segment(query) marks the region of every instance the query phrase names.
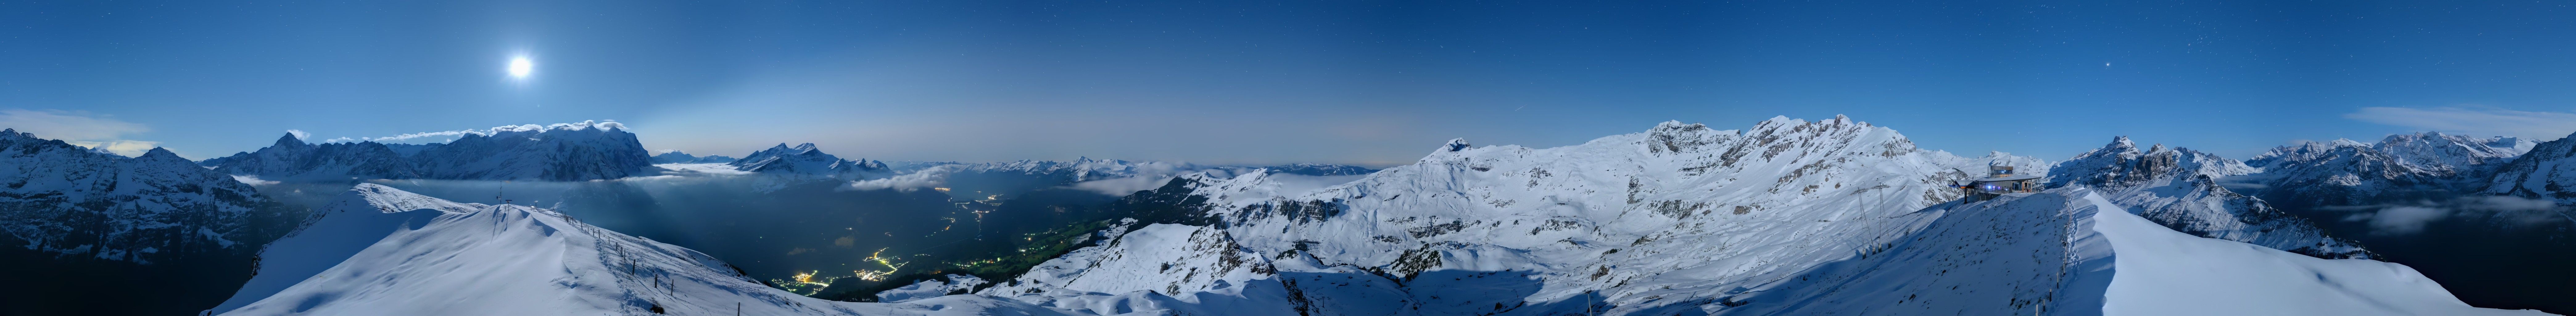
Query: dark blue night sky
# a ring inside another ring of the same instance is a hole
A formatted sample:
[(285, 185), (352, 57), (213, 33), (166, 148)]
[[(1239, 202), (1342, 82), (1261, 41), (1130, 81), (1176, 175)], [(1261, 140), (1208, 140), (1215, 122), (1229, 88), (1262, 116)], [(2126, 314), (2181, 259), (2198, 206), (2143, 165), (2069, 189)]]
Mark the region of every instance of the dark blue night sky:
[[(1447, 139), (1546, 147), (1641, 131), (1668, 119), (1738, 129), (1774, 115), (1816, 120), (1840, 114), (1903, 131), (1923, 147), (1979, 156), (1991, 149), (2061, 160), (2120, 135), (2240, 157), (2296, 140), (2361, 139), (2421, 130), (2556, 139), (2576, 128), (2576, 11), (2554, 2), (1743, 2), (1098, 2), (1094, 1), (716, 2), (177, 2), (83, 1), (0, 4), (0, 121), (53, 137), (117, 148), (163, 146), (199, 159), (262, 147), (289, 128), (309, 132), (314, 140), (590, 120), (617, 120), (634, 128), (650, 148), (733, 155), (778, 143), (814, 142), (842, 156), (905, 160), (1071, 159), (1075, 156), (1226, 163), (1335, 162), (1385, 165), (1409, 162)], [(534, 61), (530, 77), (514, 80), (503, 69), (515, 55)]]

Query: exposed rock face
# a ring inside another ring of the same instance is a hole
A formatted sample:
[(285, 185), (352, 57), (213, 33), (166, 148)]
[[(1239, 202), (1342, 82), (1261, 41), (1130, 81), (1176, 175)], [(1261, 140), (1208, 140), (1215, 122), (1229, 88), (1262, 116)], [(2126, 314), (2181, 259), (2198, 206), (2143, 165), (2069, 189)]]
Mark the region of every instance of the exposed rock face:
[(634, 135), (615, 122), (585, 122), (543, 126), (506, 126), (464, 135), (451, 142), (425, 145), (381, 144), (372, 142), (308, 144), (290, 134), (270, 147), (199, 163), (227, 174), (256, 176), (268, 180), (321, 181), (331, 180), (412, 179), (583, 181), (645, 175), (652, 162)]

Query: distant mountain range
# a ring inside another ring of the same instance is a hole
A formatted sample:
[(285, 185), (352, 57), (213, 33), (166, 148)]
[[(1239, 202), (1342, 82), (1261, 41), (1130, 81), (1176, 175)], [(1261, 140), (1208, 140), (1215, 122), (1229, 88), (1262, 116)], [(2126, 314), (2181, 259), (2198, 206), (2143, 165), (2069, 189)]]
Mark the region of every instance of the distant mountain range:
[(254, 176), (271, 181), (345, 181), (378, 179), (525, 180), (565, 181), (597, 180), (649, 175), (650, 158), (634, 135), (615, 122), (584, 122), (578, 123), (500, 127), (466, 135), (446, 143), (419, 145), (390, 145), (372, 142), (309, 144), (290, 133), (267, 148), (199, 162), (227, 174)]
[(2487, 190), (2501, 167), (2538, 145), (2531, 141), (2506, 137), (2475, 137), (2434, 133), (2392, 135), (2377, 143), (2365, 143), (2344, 139), (2278, 147), (2247, 161), (2261, 171), (2246, 180), (2275, 200), (2306, 205), (2350, 205), (2397, 199), (2425, 198), (2427, 194), (2453, 195)]

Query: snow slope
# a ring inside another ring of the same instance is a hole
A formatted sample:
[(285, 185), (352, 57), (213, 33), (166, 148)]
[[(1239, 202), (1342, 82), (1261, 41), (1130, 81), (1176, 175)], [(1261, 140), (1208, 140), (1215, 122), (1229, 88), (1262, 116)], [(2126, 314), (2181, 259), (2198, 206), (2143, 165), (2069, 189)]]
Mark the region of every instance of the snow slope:
[(226, 315), (627, 315), (653, 313), (695, 315), (1057, 315), (1062, 312), (1013, 301), (970, 295), (937, 297), (898, 303), (846, 303), (807, 298), (765, 286), (719, 261), (695, 251), (600, 229), (554, 211), (515, 205), (460, 204), (422, 196), (374, 184), (360, 184), (310, 226), (264, 251), (261, 273), (232, 300), (209, 312)]
[(56, 140), (43, 139), (11, 130), (0, 130), (0, 184), (0, 231), (7, 232), (0, 245), (65, 255), (149, 264), (153, 261), (203, 253), (243, 251), (264, 241), (251, 222), (267, 201), (247, 185), (227, 175), (206, 170), (166, 150), (157, 148), (132, 158), (94, 151)]

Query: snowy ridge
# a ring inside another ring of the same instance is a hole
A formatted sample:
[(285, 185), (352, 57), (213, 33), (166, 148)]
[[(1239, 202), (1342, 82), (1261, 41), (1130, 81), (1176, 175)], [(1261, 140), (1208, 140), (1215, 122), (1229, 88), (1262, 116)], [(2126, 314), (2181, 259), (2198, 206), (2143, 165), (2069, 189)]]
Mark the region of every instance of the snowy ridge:
[(646, 314), (711, 315), (968, 315), (997, 314), (1056, 315), (1062, 312), (983, 296), (948, 296), (897, 303), (846, 303), (807, 298), (765, 286), (721, 262), (695, 251), (600, 229), (554, 211), (515, 205), (458, 204), (372, 184), (360, 184), (312, 225), (273, 246), (262, 255), (278, 262), (263, 265), (251, 285), (211, 313), (225, 315), (623, 315)]
[(569, 181), (608, 179), (646, 175), (651, 162), (634, 135), (617, 122), (588, 122), (541, 125), (504, 126), (482, 131), (454, 131), (455, 140), (437, 144), (417, 145), (368, 142), (308, 144), (291, 133), (267, 148), (199, 162), (227, 174), (256, 176), (267, 180), (338, 181), (376, 179), (536, 180)]
[(2235, 161), (2184, 148), (2168, 148), (2159, 144), (2142, 151), (2127, 137), (2115, 137), (2111, 143), (2060, 163), (2052, 168), (2049, 187), (2086, 187), (2100, 189), (2110, 200), (2132, 207), (2131, 212), (2176, 230), (2199, 236), (2249, 243), (2329, 259), (2368, 259), (2371, 255), (2352, 241), (2328, 236), (2311, 222), (2276, 209), (2261, 199), (2236, 193), (2220, 185), (2217, 179), (2254, 173), (2257, 169)]
[(2500, 194), (2524, 197), (2553, 199), (2562, 204), (2576, 204), (2576, 133), (2569, 137), (2538, 144), (2516, 159), (2500, 166), (2493, 179), (2484, 191), (2491, 194)]
[(10, 129), (0, 131), (0, 181), (8, 184), (0, 187), (0, 230), (9, 234), (0, 245), (74, 256), (142, 263), (203, 253), (239, 251), (257, 246), (242, 243), (263, 241), (247, 230), (254, 213), (266, 200), (245, 184), (229, 176), (207, 170), (160, 147), (131, 158), (89, 150), (57, 140), (42, 139)]
[(2251, 177), (2268, 197), (2296, 199), (2298, 203), (2332, 205), (2355, 205), (2390, 199), (2421, 198), (2422, 193), (2435, 191), (2474, 192), (2483, 189), (2497, 167), (2533, 149), (2537, 143), (2512, 137), (2474, 137), (2427, 132), (2392, 135), (2375, 144), (2342, 139), (2278, 147), (2248, 161), (2251, 165), (2263, 168), (2261, 174)]

